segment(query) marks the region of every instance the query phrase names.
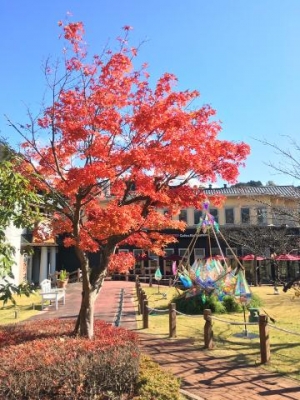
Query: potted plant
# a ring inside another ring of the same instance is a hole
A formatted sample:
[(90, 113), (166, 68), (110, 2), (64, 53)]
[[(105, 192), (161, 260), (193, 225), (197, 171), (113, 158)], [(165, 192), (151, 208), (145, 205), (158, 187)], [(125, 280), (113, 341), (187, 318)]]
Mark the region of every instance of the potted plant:
[(60, 288), (65, 288), (68, 282), (68, 278), (69, 278), (67, 271), (64, 269), (59, 272), (59, 273), (57, 281), (57, 287)]

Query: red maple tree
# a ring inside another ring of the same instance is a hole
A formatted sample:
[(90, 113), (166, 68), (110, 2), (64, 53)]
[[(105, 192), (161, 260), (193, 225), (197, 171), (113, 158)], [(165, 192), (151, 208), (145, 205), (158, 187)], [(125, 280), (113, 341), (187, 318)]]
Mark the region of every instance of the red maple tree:
[[(221, 128), (219, 122), (214, 119), (215, 111), (207, 105), (197, 109), (188, 106), (200, 95), (197, 91), (175, 91), (176, 77), (169, 73), (164, 74), (152, 89), (149, 83), (149, 75), (145, 66), (134, 70), (132, 63), (137, 54), (137, 49), (128, 47), (127, 40), (129, 26), (124, 27), (125, 33), (118, 52), (107, 51), (101, 57), (96, 54), (89, 63), (85, 44), (83, 40), (84, 28), (82, 23), (70, 23), (62, 26), (64, 37), (71, 45), (64, 57), (64, 67), (62, 75), (58, 78), (59, 68), (53, 70), (47, 65), (46, 75), (51, 87), (52, 101), (35, 124), (33, 119), (24, 127), (13, 125), (24, 138), (23, 151), (26, 161), (23, 173), (27, 174), (33, 184), (49, 196), (55, 209), (52, 222), (55, 235), (64, 234), (64, 246), (73, 246), (80, 262), (83, 280), (82, 304), (75, 329), (82, 335), (93, 338), (94, 302), (109, 268), (129, 269), (134, 263), (133, 255), (115, 254), (119, 245), (128, 244), (160, 254), (168, 243), (176, 241), (175, 237), (162, 233), (164, 228), (185, 229), (185, 224), (173, 218), (181, 209), (191, 206), (201, 208), (205, 197), (200, 186), (196, 187), (189, 183), (196, 178), (200, 183), (213, 182), (219, 177), (230, 183), (236, 182), (238, 170), (249, 153), (249, 146), (244, 143), (234, 143), (216, 138)], [(100, 252), (98, 265), (89, 266), (87, 252)], [(166, 215), (158, 210), (166, 208), (170, 211)]]

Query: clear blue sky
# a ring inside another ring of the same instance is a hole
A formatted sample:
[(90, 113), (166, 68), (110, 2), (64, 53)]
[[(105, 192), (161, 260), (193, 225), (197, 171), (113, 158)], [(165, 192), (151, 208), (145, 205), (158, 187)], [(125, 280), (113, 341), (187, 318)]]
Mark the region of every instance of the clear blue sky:
[(60, 57), (63, 42), (58, 39), (60, 31), (57, 25), (58, 20), (64, 20), (68, 10), (73, 14), (72, 21), (84, 21), (87, 39), (92, 53), (100, 52), (108, 40), (113, 45), (124, 24), (133, 26), (130, 42), (133, 46), (145, 40), (138, 59), (149, 64), (149, 71), (153, 80), (165, 72), (175, 73), (179, 80), (179, 89), (198, 89), (201, 93), (200, 104), (209, 104), (216, 109), (218, 118), (222, 121), (223, 128), (220, 138), (235, 141), (246, 141), (251, 147), (251, 154), (240, 174), (239, 181), (260, 180), (264, 185), (269, 179), (280, 185), (300, 183), (284, 175), (278, 175), (264, 164), (269, 162), (276, 163), (281, 158), (270, 148), (262, 145), (255, 139), (262, 139), (279, 144), (283, 148), (289, 148), (289, 143), (285, 135), (297, 140), (299, 136), (300, 62), (300, 0), (150, 0), (0, 0), (1, 57), (0, 72), (0, 135), (8, 138), (15, 145), (19, 140), (15, 132), (7, 126), (4, 114), (8, 114), (15, 122), (27, 123), (25, 103), (33, 110), (39, 109), (45, 87), (42, 64), (48, 56)]

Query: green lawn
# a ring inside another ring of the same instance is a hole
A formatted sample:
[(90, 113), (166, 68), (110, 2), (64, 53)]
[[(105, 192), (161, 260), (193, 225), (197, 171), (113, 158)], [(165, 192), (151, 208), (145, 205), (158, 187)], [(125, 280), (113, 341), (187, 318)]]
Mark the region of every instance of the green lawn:
[(38, 292), (37, 292), (30, 295), (30, 297), (26, 297), (25, 295), (15, 297), (15, 299), (17, 304), (16, 308), (10, 301), (5, 305), (1, 304), (0, 311), (0, 325), (13, 324), (18, 322), (23, 321), (39, 313), (41, 309), (41, 297)]
[[(276, 323), (269, 322), (269, 330), (271, 349), (271, 363), (266, 368), (289, 375), (300, 380), (300, 297), (295, 297), (292, 289), (285, 293), (279, 288), (279, 295), (275, 295), (272, 286), (252, 287), (252, 292), (258, 295), (264, 303), (260, 308), (260, 313), (267, 313)], [(215, 316), (223, 321), (214, 320), (213, 325), (215, 347), (211, 354), (217, 357), (227, 357), (231, 360), (250, 365), (260, 364), (260, 347), (258, 333), (258, 326), (247, 326), (248, 336), (244, 335), (244, 325), (230, 325), (230, 321), (244, 323), (243, 313), (234, 314), (217, 315)], [(149, 307), (154, 310), (149, 315), (149, 328), (143, 331), (153, 334), (168, 337), (169, 329), (168, 314), (156, 310), (167, 309), (168, 304), (177, 293), (174, 288), (162, 287), (149, 287), (145, 285), (144, 289), (148, 295)], [(177, 315), (176, 322), (177, 338), (194, 338), (196, 346), (203, 346), (204, 340), (203, 336), (204, 326), (204, 320), (202, 315), (196, 316), (189, 316)], [(138, 319), (139, 328), (142, 328), (142, 319), (140, 315)], [(250, 312), (246, 311), (246, 321)], [(288, 332), (296, 332), (296, 335)]]

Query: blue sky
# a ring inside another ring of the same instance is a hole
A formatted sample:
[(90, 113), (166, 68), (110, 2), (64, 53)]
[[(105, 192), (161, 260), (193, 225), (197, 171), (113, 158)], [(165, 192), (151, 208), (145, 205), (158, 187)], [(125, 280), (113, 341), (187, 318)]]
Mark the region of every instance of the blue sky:
[(246, 167), (240, 170), (239, 181), (260, 180), (263, 184), (272, 179), (277, 185), (292, 184), (299, 185), (299, 181), (277, 173), (265, 164), (279, 162), (281, 158), (270, 147), (262, 145), (258, 140), (264, 139), (285, 149), (290, 147), (289, 137), (296, 140), (299, 135), (300, 65), (300, 0), (266, 0), (125, 0), (0, 0), (1, 51), (0, 80), (0, 135), (7, 138), (14, 146), (20, 139), (12, 129), (8, 127), (4, 115), (8, 115), (14, 122), (27, 123), (25, 104), (34, 112), (39, 109), (45, 88), (45, 83), (42, 68), (43, 61), (49, 56), (59, 57), (64, 43), (58, 39), (60, 31), (57, 25), (58, 20), (64, 20), (68, 11), (73, 14), (72, 21), (84, 21), (87, 41), (93, 54), (100, 52), (109, 41), (113, 47), (123, 25), (131, 25), (134, 29), (130, 35), (130, 44), (135, 45), (144, 42), (140, 50), (139, 61), (149, 63), (149, 72), (154, 82), (164, 72), (174, 73), (179, 79), (178, 89), (198, 89), (201, 94), (199, 105), (209, 104), (215, 109), (223, 127), (219, 138), (234, 141), (244, 141), (251, 146), (251, 154), (246, 163)]

